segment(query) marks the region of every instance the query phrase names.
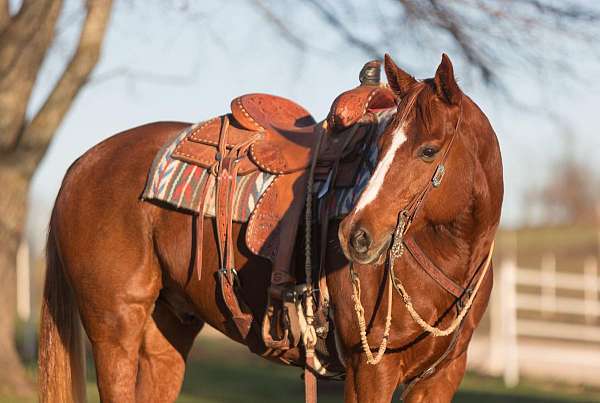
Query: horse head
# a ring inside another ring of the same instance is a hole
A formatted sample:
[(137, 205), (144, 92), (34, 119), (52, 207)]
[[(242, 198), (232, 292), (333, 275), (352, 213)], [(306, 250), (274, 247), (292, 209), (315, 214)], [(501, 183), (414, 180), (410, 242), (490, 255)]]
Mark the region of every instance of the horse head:
[(339, 228), (339, 239), (345, 255), (350, 261), (365, 264), (381, 261), (392, 242), (399, 225), (403, 227), (401, 231), (417, 232), (423, 228), (470, 237), (494, 233), (499, 221), (503, 190), (501, 157), (496, 136), (487, 118), (472, 100), (463, 93), (456, 81), (450, 59), (444, 54), (433, 78), (419, 81), (396, 65), (389, 55), (385, 55), (385, 70), (389, 85), (397, 97), (397, 109), (379, 139), (379, 156), (373, 174), (353, 209), (342, 222)]

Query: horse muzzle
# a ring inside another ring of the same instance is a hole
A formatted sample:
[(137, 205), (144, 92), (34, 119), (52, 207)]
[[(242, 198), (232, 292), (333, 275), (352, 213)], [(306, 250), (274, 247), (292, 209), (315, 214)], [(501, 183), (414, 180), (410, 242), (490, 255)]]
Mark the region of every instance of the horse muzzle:
[(348, 260), (360, 264), (371, 264), (382, 258), (389, 247), (391, 239), (391, 235), (386, 236), (382, 241), (376, 242), (370, 232), (364, 227), (357, 225), (352, 226), (351, 231), (346, 231), (343, 223), (338, 230), (338, 236), (343, 253)]

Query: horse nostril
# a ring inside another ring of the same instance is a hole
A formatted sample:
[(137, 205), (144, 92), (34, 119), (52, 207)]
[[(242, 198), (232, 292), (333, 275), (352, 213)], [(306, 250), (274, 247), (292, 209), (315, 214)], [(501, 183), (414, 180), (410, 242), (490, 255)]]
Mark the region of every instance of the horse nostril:
[(371, 239), (369, 235), (366, 231), (362, 229), (358, 229), (352, 233), (350, 241), (352, 247), (356, 252), (361, 253), (366, 253), (371, 245)]

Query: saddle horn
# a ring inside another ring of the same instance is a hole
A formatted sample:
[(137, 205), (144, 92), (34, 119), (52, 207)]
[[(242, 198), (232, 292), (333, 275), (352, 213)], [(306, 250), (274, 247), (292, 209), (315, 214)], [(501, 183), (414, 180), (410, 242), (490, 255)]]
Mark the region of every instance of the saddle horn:
[(359, 74), (359, 79), (361, 86), (379, 86), (381, 81), (381, 60), (371, 60), (364, 65)]

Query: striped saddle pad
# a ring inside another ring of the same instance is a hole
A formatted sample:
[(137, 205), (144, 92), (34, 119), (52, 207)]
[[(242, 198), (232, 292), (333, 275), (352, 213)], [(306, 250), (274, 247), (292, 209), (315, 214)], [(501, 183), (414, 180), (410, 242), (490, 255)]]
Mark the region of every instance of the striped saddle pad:
[[(177, 209), (190, 212), (198, 213), (202, 210), (199, 204), (200, 192), (211, 174), (207, 169), (172, 158), (172, 154), (177, 146), (196, 125), (192, 125), (184, 130), (172, 141), (164, 146), (157, 154), (148, 175), (146, 186), (141, 199), (159, 201), (165, 203)], [(233, 211), (233, 220), (239, 222), (247, 222), (260, 198), (277, 175), (257, 171), (248, 175), (238, 176), (234, 198)], [(335, 188), (333, 197), (328, 198), (330, 217), (343, 217), (351, 210), (369, 179), (377, 158), (377, 149), (376, 142), (369, 149), (368, 157), (360, 169), (354, 186), (350, 188)], [(215, 217), (215, 188), (214, 184), (208, 190), (204, 208), (205, 216)], [(317, 193), (326, 184), (318, 182), (314, 188)]]

